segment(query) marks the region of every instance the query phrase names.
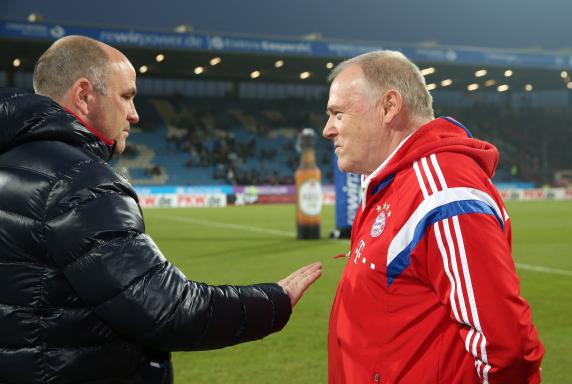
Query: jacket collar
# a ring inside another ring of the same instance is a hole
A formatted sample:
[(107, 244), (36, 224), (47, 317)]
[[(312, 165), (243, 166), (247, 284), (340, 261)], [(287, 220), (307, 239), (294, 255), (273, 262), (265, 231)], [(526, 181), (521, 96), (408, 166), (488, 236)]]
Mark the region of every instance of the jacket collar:
[(19, 90), (9, 89), (0, 89), (0, 153), (25, 143), (35, 141), (60, 141), (86, 150), (108, 162), (111, 158), (115, 143), (107, 139), (99, 132), (84, 122), (72, 113), (62, 107), (50, 98)]
[(459, 153), (471, 157), (483, 170), (488, 177), (492, 178), (496, 169), (499, 157), (498, 150), (491, 144), (474, 138), (468, 129), (451, 117), (439, 117), (422, 126), (404, 139), (383, 163), (370, 175), (362, 178), (362, 209), (364, 209), (367, 201), (375, 191), (379, 190), (378, 186), (389, 180), (393, 180), (393, 176), (403, 169), (411, 167), (413, 162), (431, 154), (444, 152)]

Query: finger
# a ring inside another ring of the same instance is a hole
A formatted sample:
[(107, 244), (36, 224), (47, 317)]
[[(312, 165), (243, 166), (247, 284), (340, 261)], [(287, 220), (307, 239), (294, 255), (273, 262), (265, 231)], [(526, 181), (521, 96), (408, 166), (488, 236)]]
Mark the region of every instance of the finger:
[(299, 281), (298, 288), (299, 286), (303, 292), (320, 277), (322, 272), (320, 268), (319, 270), (312, 271), (314, 272), (308, 274), (303, 278)]
[(301, 285), (308, 284), (312, 284), (310, 283), (318, 277), (316, 276), (320, 276), (321, 272), (321, 267), (316, 267), (307, 270), (302, 274), (297, 275), (293, 277), (290, 281), (291, 284)]
[(311, 264), (310, 264), (303, 267), (294, 272), (285, 278), (279, 281), (279, 283), (283, 284), (287, 284), (297, 277), (297, 276), (304, 275), (308, 273), (312, 273), (313, 271), (317, 269), (321, 269), (322, 266), (320, 262), (316, 262)]
[(285, 287), (291, 299), (292, 306), (293, 308), (300, 299), (309, 286), (317, 280), (321, 275), (321, 268), (313, 272), (308, 274), (304, 276), (301, 276), (293, 281)]
[(294, 284), (298, 284), (308, 276), (316, 272), (317, 271), (321, 271), (321, 268), (311, 268), (313, 269), (308, 269), (302, 272), (293, 274), (286, 279), (285, 283), (289, 285)]
[(279, 281), (278, 283), (290, 297), (292, 307), (294, 307), (308, 287), (321, 276), (322, 266), (321, 262), (316, 262), (303, 267), (293, 273), (284, 279)]
[(310, 271), (312, 271), (322, 266), (320, 262), (316, 262), (311, 264), (310, 264), (303, 267), (292, 273), (291, 276), (300, 275), (302, 275)]

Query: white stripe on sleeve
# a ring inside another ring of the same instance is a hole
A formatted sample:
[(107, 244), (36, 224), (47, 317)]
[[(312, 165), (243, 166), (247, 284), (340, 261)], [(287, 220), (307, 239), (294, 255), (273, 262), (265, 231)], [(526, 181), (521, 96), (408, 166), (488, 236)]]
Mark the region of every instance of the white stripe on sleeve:
[(424, 198), (426, 198), (428, 197), (428, 193), (419, 168), (417, 161), (416, 160), (413, 164), (413, 168), (414, 168), (419, 185), (423, 194)]
[(471, 326), (468, 316), (464, 297), (463, 292), (463, 287), (461, 281), (459, 270), (456, 258), (456, 253), (449, 225), (449, 219), (443, 219), (444, 226), (444, 230), (451, 259), (452, 268), (456, 283), (457, 289), (457, 295), (459, 302), (463, 321), (466, 325)]
[[(444, 270), (448, 278), (451, 285), (450, 296), (450, 300), (453, 313), (457, 322), (462, 323), (458, 313), (455, 297), (455, 292), (456, 290), (454, 281), (449, 268), (448, 257), (445, 247), (443, 243), (442, 236), (441, 232), (439, 228), (439, 223), (435, 223), (434, 226), (435, 235), (437, 242), (442, 258), (443, 262)], [(468, 346), (467, 349), (468, 352)]]
[(432, 174), (429, 168), (429, 167), (426, 156), (425, 158), (424, 156), (421, 160), (422, 165), (432, 191), (432, 193), (436, 193), (437, 191), (437, 187)]
[(470, 343), (472, 336), (474, 333), (474, 329), (472, 328), (471, 327), (466, 337), (465, 342), (465, 350), (468, 352), (470, 352)]
[(437, 175), (442, 188), (442, 189), (446, 189), (447, 185), (440, 167), (439, 165), (435, 154), (431, 154), (430, 157), (432, 163)]
[[(465, 284), (474, 326), (481, 338), (480, 347), (481, 359), (485, 365), (483, 376), (484, 382), (488, 383), (488, 371), (487, 366), (490, 370), (490, 366), (488, 363), (486, 348), (487, 341), (481, 327), (475, 298), (466, 254), (462, 235), (459, 223), (458, 216), (454, 216), (452, 220), (459, 250), (459, 254), (463, 270)], [(476, 358), (476, 344), (474, 341), (473, 346), (473, 354)]]

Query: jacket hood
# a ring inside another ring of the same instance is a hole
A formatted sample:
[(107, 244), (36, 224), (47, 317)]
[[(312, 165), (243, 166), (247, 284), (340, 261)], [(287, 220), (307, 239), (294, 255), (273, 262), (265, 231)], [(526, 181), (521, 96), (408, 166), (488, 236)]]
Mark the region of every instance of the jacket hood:
[(483, 170), (489, 178), (493, 177), (499, 161), (499, 153), (495, 146), (487, 142), (473, 138), (469, 130), (451, 117), (440, 117), (422, 126), (408, 137), (392, 154), (384, 163), (369, 176), (369, 185), (377, 185), (401, 170), (410, 167), (413, 162), (431, 154), (446, 152), (463, 154), (472, 158)]
[(25, 143), (35, 141), (59, 141), (88, 150), (106, 161), (110, 159), (113, 152), (114, 143), (106, 139), (99, 133), (51, 99), (46, 97), (20, 90), (0, 88), (0, 154)]

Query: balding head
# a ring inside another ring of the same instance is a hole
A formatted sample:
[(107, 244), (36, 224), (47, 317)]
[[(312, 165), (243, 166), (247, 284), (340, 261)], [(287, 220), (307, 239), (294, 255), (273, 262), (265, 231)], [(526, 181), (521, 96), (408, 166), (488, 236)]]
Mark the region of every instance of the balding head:
[(105, 93), (110, 62), (124, 56), (118, 50), (93, 39), (81, 36), (66, 36), (57, 41), (39, 58), (34, 69), (33, 80), (34, 91), (38, 94), (50, 97), (58, 102), (79, 78), (87, 78), (98, 92)]
[(77, 117), (90, 131), (94, 132), (107, 144), (115, 143), (115, 151), (120, 154), (124, 149), (130, 126), (138, 122), (139, 118), (134, 105), (134, 98), (136, 94), (136, 72), (126, 56), (113, 47), (89, 38), (80, 36), (68, 36), (57, 41), (39, 58), (34, 71), (34, 86), (36, 93), (50, 97)]
[(432, 97), (426, 87), (425, 80), (418, 67), (400, 52), (394, 51), (386, 50), (384, 51), (375, 51), (366, 53), (347, 60), (339, 64), (332, 72), (329, 77), (330, 82), (348, 68), (357, 65), (362, 69), (364, 78), (374, 93), (374, 101), (385, 92), (390, 89), (397, 89), (404, 99), (406, 104), (413, 116), (423, 119), (433, 119)]

